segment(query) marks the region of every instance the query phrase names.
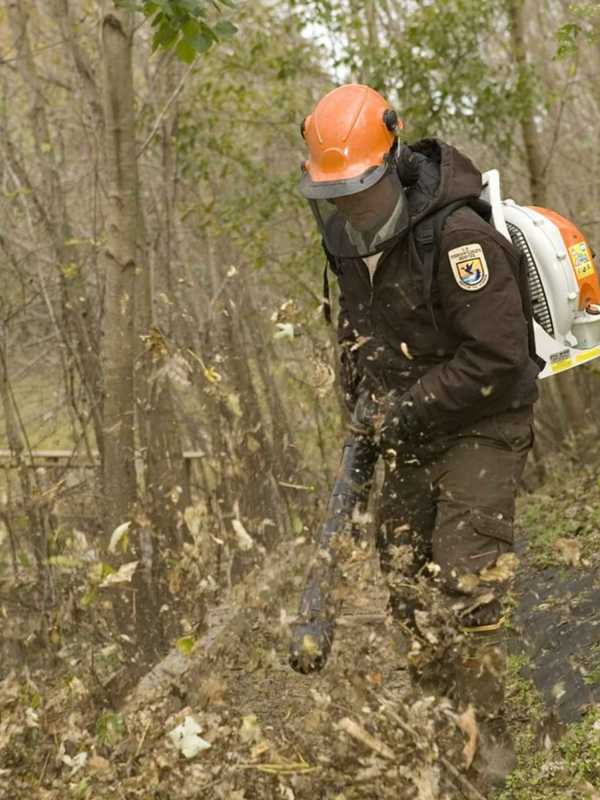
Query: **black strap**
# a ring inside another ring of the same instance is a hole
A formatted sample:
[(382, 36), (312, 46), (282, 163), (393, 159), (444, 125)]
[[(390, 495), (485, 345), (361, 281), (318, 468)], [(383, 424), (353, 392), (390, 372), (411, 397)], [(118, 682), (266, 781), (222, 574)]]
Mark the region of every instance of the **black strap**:
[(434, 276), (438, 266), (441, 238), (444, 226), (449, 216), (455, 211), (467, 205), (471, 205), (471, 201), (457, 200), (419, 221), (415, 227), (414, 237), (423, 267), (423, 294), (435, 328), (438, 329), (437, 321), (434, 314), (431, 293)]
[(524, 252), (520, 250), (520, 256), (518, 266), (519, 275), (516, 276), (521, 296), (523, 312), (527, 323), (529, 353), (530, 357), (542, 371), (546, 364), (546, 361), (538, 355), (536, 349), (533, 308), (531, 300), (529, 281), (529, 266), (527, 258)]
[(328, 277), (328, 272), (329, 264), (327, 260), (324, 267), (323, 276), (323, 286), (322, 309), (325, 320), (327, 324), (331, 324), (332, 320), (331, 313), (331, 308), (330, 293)]
[(330, 291), (328, 277), (328, 268), (331, 268), (332, 272), (337, 276), (339, 276), (341, 269), (335, 258), (326, 247), (323, 239), (321, 243), (327, 259), (324, 267), (323, 278), (323, 289), (322, 306), (323, 314), (327, 324), (331, 324), (332, 319), (331, 314), (331, 310)]

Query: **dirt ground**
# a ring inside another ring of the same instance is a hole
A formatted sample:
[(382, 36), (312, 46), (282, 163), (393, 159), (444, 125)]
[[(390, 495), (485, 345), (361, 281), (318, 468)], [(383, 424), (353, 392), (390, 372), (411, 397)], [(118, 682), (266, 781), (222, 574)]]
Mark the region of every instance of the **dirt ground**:
[[(408, 637), (386, 612), (387, 591), (371, 548), (354, 548), (344, 563), (343, 610), (330, 659), (322, 672), (308, 676), (295, 673), (288, 664), (289, 624), (294, 615), (310, 552), (302, 538), (282, 545), (210, 613), (194, 637), (178, 642), (171, 653), (118, 703), (111, 701), (103, 684), (101, 659), (110, 660), (110, 651), (74, 636), (27, 668), (18, 665), (14, 652), (11, 670), (4, 664), (0, 673), (0, 799), (5, 800), (109, 800), (388, 800), (600, 800), (600, 719), (597, 692), (600, 667), (591, 657), (598, 648), (600, 624), (592, 591), (580, 592), (576, 580), (595, 581), (597, 539), (580, 540), (581, 555), (549, 566), (545, 553), (564, 551), (564, 529), (548, 551), (533, 542), (532, 559), (524, 554), (520, 582), (523, 603), (514, 595), (513, 629), (530, 649), (517, 657), (509, 694), (509, 721), (523, 757), (505, 792), (494, 794), (480, 773), (477, 718), (438, 694), (425, 693), (410, 678), (407, 655), (417, 647), (444, 663), (453, 634), (433, 599), (421, 640)], [(583, 726), (566, 735), (559, 724), (554, 731), (542, 694), (573, 716), (585, 715)], [(526, 500), (544, 535), (549, 526), (543, 512), (549, 503), (546, 495)], [(569, 618), (577, 622), (578, 637), (564, 636)], [(2, 603), (5, 619), (15, 619), (15, 610)], [(577, 660), (573, 650), (585, 643), (585, 658)], [(572, 697), (586, 700), (578, 711)], [(527, 674), (539, 683), (541, 696), (537, 692)], [(591, 515), (589, 531), (597, 531)], [(564, 585), (566, 598), (557, 597)]]
[[(119, 711), (94, 712), (88, 687), (72, 678), (48, 700), (48, 688), (38, 697), (35, 674), (24, 684), (14, 671), (2, 684), (0, 745), (11, 739), (1, 764), (2, 798), (109, 798), (250, 800), (264, 798), (348, 800), (362, 798), (454, 798), (479, 796), (461, 788), (461, 781), (477, 778), (464, 768), (463, 750), (474, 733), (462, 729), (449, 702), (426, 696), (412, 686), (406, 671), (406, 641), (385, 613), (386, 592), (371, 553), (364, 550), (349, 571), (346, 601), (330, 659), (323, 672), (307, 677), (292, 671), (287, 662), (287, 631), (303, 570), (295, 565), (284, 579), (274, 566), (240, 588), (229, 613), (209, 627), (189, 655), (175, 654), (180, 665), (130, 696)], [(199, 735), (209, 746), (188, 759), (168, 735), (183, 723), (190, 732), (186, 741), (194, 750)]]

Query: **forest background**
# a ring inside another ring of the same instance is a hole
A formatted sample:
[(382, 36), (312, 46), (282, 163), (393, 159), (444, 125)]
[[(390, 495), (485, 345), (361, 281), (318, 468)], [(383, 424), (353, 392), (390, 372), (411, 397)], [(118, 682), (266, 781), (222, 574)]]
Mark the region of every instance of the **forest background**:
[[(323, 256), (312, 219), (296, 188), (304, 153), (299, 124), (323, 93), (342, 81), (366, 82), (383, 92), (405, 121), (403, 139), (437, 136), (465, 150), (481, 169), (500, 169), (504, 197), (548, 207), (576, 221), (592, 243), (600, 241), (600, 11), (597, 3), (569, 3), (562, 0), (394, 0), (302, 0), (204, 3), (193, 0), (112, 3), (94, 0), (6, 0), (0, 10), (0, 448), (6, 449), (0, 476), (0, 576), (5, 627), (2, 649), (6, 667), (64, 645), (85, 620), (97, 642), (112, 642), (114, 620), (120, 633), (121, 662), (143, 668), (175, 641), (187, 648), (204, 610), (289, 537), (309, 535), (320, 516), (338, 460), (346, 414), (336, 377), (335, 336), (321, 318)], [(526, 482), (532, 486), (543, 479), (549, 454), (569, 452), (577, 432), (597, 438), (600, 419), (598, 368), (592, 364), (545, 382), (539, 407), (535, 455)], [(34, 452), (59, 450), (72, 455), (35, 456)]]

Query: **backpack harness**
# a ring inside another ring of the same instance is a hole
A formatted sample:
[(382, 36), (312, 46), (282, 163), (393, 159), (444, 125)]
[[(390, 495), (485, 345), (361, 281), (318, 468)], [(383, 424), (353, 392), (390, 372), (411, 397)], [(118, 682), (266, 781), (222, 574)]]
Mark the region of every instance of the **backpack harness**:
[[(413, 236), (418, 255), (423, 265), (423, 294), (432, 318), (433, 326), (438, 328), (433, 309), (431, 295), (433, 280), (439, 265), (440, 246), (443, 230), (449, 216), (459, 209), (466, 206), (472, 209), (489, 224), (492, 216), (492, 206), (481, 198), (466, 200), (458, 200), (421, 219), (409, 232), (408, 236)], [(536, 354), (535, 336), (533, 323), (534, 319), (529, 287), (528, 270), (528, 263), (523, 252), (519, 249), (519, 260), (515, 277), (521, 296), (523, 312), (527, 323), (529, 352), (530, 356), (542, 370), (546, 362)], [(322, 242), (327, 258), (323, 274), (323, 299), (322, 303), (323, 313), (327, 323), (331, 324), (331, 306), (328, 273), (329, 267), (337, 277), (341, 272), (334, 256), (327, 250)]]

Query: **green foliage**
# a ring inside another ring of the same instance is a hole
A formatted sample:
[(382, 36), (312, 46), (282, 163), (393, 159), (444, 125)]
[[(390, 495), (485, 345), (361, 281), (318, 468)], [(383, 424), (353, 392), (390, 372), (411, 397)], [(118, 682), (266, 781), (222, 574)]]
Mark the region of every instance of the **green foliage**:
[(149, 20), (154, 32), (152, 43), (152, 51), (173, 49), (180, 60), (189, 64), (193, 63), (197, 55), (207, 52), (217, 41), (233, 36), (238, 30), (230, 20), (218, 18), (215, 22), (211, 16), (220, 16), (228, 9), (235, 9), (235, 4), (230, 0), (148, 0), (115, 0), (117, 6), (133, 11), (141, 11)]
[(589, 712), (580, 723), (570, 725), (561, 740), (548, 751), (540, 748), (535, 736), (529, 731), (528, 746), (524, 747), (521, 733), (517, 738), (519, 767), (509, 776), (506, 789), (496, 796), (496, 800), (561, 800), (590, 797), (589, 789), (597, 786), (600, 779), (600, 711), (596, 708)]
[(100, 715), (96, 722), (96, 737), (100, 743), (111, 746), (115, 746), (123, 737), (125, 733), (125, 724), (123, 718), (120, 714), (111, 711), (107, 711)]
[(196, 640), (193, 635), (186, 635), (188, 636), (181, 637), (176, 641), (176, 645), (177, 649), (181, 654), (185, 656), (189, 656), (193, 651)]
[(574, 57), (582, 40), (588, 43), (593, 43), (600, 40), (600, 7), (597, 2), (586, 2), (584, 3), (574, 3), (569, 6), (569, 11), (573, 19), (560, 27), (556, 36), (558, 45), (556, 55), (557, 59)]
[(366, 22), (364, 3), (348, 0), (334, 4), (328, 0), (290, 0), (311, 29), (328, 33), (323, 39), (326, 48), (330, 43), (332, 66), (340, 83), (353, 80), (369, 84), (383, 93), (406, 120), (406, 133), (410, 140), (423, 136), (438, 136), (445, 138), (468, 131), (473, 139), (507, 148), (511, 145), (516, 127), (515, 122), (539, 109), (543, 102), (538, 75), (534, 69), (520, 70), (489, 44), (503, 40), (506, 48), (510, 47), (506, 32), (508, 25), (503, 6), (491, 0), (434, 0), (417, 4), (405, 2), (392, 4), (378, 0), (371, 1), (373, 23)]
[(554, 545), (560, 537), (575, 542), (583, 559), (593, 558), (600, 544), (600, 486), (594, 474), (589, 474), (584, 468), (578, 467), (578, 474), (573, 481), (566, 481), (564, 475), (557, 475), (557, 480), (548, 483), (543, 494), (524, 495), (519, 502), (519, 524), (527, 534), (531, 555), (540, 566), (561, 563)]

